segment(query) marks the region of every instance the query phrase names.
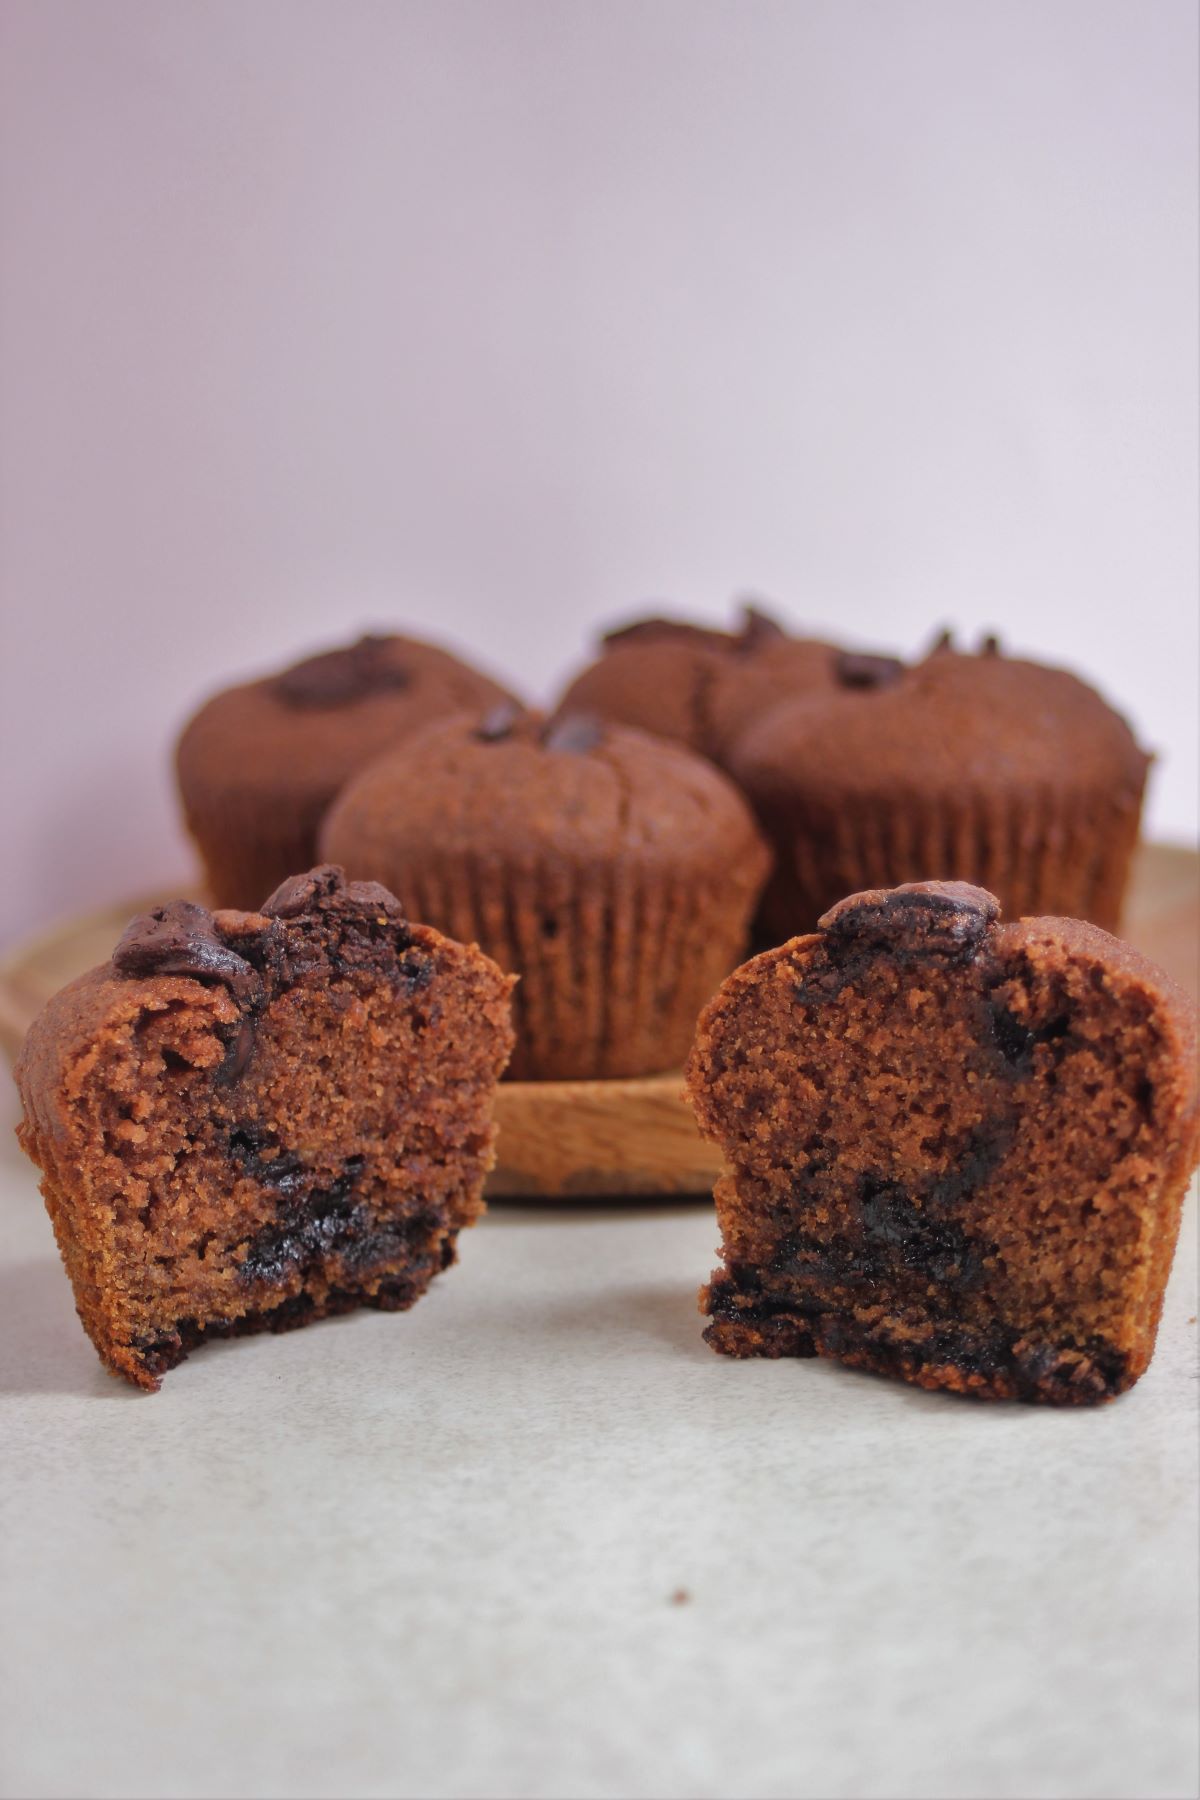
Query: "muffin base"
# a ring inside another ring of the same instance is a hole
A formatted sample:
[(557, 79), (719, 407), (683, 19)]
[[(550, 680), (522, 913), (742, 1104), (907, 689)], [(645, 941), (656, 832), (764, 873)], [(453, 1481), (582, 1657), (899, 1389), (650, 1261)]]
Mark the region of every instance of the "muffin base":
[(509, 1081), (566, 1081), (651, 1076), (680, 1066), (690, 1048), (698, 1012), (745, 949), (748, 922), (761, 881), (765, 853), (754, 844), (741, 865), (716, 882), (614, 869), (571, 868), (563, 859), (516, 873), (489, 868), (485, 861), (397, 872), (411, 914), (464, 941), (478, 943), (503, 969), (521, 972), (513, 1002), (518, 1041), (506, 1076)]

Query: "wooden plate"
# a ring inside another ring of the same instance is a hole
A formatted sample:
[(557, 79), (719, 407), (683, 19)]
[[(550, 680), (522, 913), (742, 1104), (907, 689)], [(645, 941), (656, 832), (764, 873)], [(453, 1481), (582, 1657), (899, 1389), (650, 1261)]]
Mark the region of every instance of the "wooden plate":
[[(700, 1138), (682, 1096), (678, 1073), (637, 1080), (555, 1083), (503, 1083), (498, 1091), (499, 1159), (488, 1185), (489, 1196), (579, 1199), (606, 1196), (687, 1196), (708, 1193), (720, 1165), (716, 1152)], [(31, 1020), (50, 995), (75, 976), (106, 960), (129, 918), (170, 896), (159, 895), (114, 906), (62, 925), (22, 947), (0, 964), (0, 1044), (14, 1056)], [(1200, 854), (1176, 847), (1143, 844), (1138, 851), (1126, 913), (1125, 936), (1162, 965), (1194, 996), (1200, 985)]]

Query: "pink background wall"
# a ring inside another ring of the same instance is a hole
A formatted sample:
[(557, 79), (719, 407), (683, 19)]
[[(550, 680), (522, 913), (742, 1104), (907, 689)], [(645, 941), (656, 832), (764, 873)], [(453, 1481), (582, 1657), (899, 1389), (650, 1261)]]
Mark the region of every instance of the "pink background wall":
[(1091, 671), (1161, 753), (1150, 817), (1160, 835), (1195, 826), (1197, 639), (1197, 27), (1186, 0), (312, 0), (8, 0), (3, 9), (2, 557), (6, 847), (1, 935), (189, 872), (166, 761), (176, 724), (212, 684), (363, 624), (396, 621), (453, 638), (542, 691), (579, 656), (591, 623), (657, 594), (712, 615), (745, 588), (779, 599), (796, 619), (909, 649), (945, 620)]

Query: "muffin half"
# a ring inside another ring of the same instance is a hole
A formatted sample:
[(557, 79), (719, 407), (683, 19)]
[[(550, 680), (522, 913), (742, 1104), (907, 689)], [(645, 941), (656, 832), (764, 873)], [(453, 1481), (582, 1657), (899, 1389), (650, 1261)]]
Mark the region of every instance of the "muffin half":
[(218, 911), (179, 901), (133, 921), (107, 962), (57, 993), (30, 1028), (15, 1072), (25, 1111), (19, 1139), (36, 1165), (82, 1323), (108, 1367), (148, 1390), (193, 1349), (216, 1337), (283, 1331), (354, 1307), (405, 1310), (455, 1258), (457, 1237), (483, 1210), (482, 1185), (494, 1158), (493, 1092), (512, 1042), (508, 979), (482, 955), (405, 919), (394, 897), (379, 887), (345, 882), (339, 869), (319, 868), (283, 883), (258, 912)]
[(927, 1387), (1059, 1405), (1092, 1405), (1130, 1388), (1150, 1363), (1188, 1179), (1198, 1153), (1195, 1007), (1154, 964), (1092, 925), (1058, 917), (1000, 923), (995, 897), (963, 883), (921, 883), (851, 895), (822, 917), (819, 931), (762, 954), (731, 975), (702, 1016), (688, 1071), (689, 1094), (702, 1131), (720, 1146), (727, 1167), (715, 1188), (724, 1262), (701, 1297), (712, 1347), (732, 1356), (825, 1356)]

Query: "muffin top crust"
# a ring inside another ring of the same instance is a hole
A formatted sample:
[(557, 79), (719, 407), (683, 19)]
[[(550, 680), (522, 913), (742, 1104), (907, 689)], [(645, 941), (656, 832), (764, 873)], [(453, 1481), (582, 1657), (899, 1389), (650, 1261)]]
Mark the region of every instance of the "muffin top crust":
[(279, 673), (220, 691), (202, 706), (183, 731), (176, 755), (183, 789), (213, 788), (232, 795), (270, 793), (306, 795), (315, 790), (331, 796), (354, 769), (431, 720), (467, 707), (485, 706), (509, 698), (504, 688), (441, 647), (401, 636), (367, 634), (353, 643), (308, 657)]
[(894, 789), (936, 795), (1006, 792), (1045, 785), (1068, 790), (1140, 791), (1150, 759), (1124, 720), (1097, 692), (1069, 671), (1002, 655), (994, 638), (987, 638), (977, 655), (963, 654), (944, 641), (919, 663), (876, 682), (788, 702), (755, 719), (741, 734), (729, 758), (730, 773), (749, 794), (763, 803), (799, 790), (854, 797)]
[(674, 744), (581, 711), (565, 710), (549, 717), (505, 703), (482, 714), (464, 714), (428, 727), (357, 774), (326, 816), (320, 841), (356, 871), (431, 849), (440, 857), (468, 854), (509, 864), (527, 859), (624, 860), (641, 868), (711, 868), (714, 857), (767, 855), (750, 812), (734, 785), (709, 763)]
[(793, 695), (837, 690), (839, 649), (827, 642), (791, 636), (775, 619), (752, 604), (743, 607), (740, 629), (728, 631), (668, 618), (643, 618), (607, 633), (602, 640), (603, 654), (573, 680), (560, 701), (561, 710), (583, 708), (681, 743), (720, 763), (745, 722), (766, 707)]

